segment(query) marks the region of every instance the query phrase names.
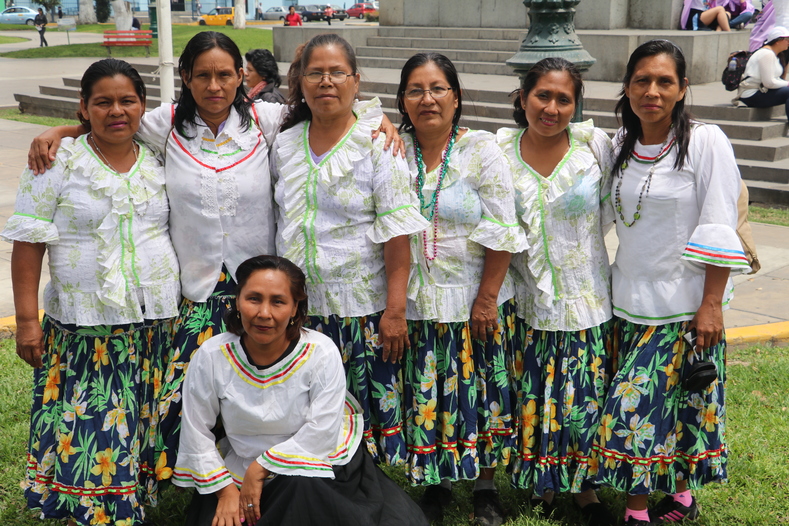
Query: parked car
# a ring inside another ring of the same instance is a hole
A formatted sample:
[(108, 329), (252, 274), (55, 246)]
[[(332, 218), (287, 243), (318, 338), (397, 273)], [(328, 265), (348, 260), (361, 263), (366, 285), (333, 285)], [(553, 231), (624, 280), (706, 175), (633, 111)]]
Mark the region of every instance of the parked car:
[(347, 12), (342, 8), (338, 5), (332, 4), (331, 7), (332, 7), (334, 12), (332, 18), (333, 19), (338, 19), (342, 21), (348, 18)]
[(364, 19), (367, 14), (376, 14), (377, 12), (372, 2), (364, 2), (362, 3), (356, 3), (351, 7), (346, 10), (348, 16), (352, 18)]
[(305, 5), (300, 12), (303, 22), (306, 22), (324, 19), (324, 14), (325, 5)]
[(288, 8), (281, 6), (278, 6), (270, 8), (263, 13), (263, 20), (283, 20), (288, 13)]
[(30, 26), (34, 26), (34, 21), (37, 11), (23, 6), (13, 6), (15, 7), (10, 7), (4, 10), (0, 14), (0, 23), (11, 24), (25, 24)]
[(234, 18), (234, 7), (218, 7), (213, 9), (206, 14), (201, 16), (199, 21), (199, 25), (211, 25), (215, 26), (222, 25), (232, 26)]

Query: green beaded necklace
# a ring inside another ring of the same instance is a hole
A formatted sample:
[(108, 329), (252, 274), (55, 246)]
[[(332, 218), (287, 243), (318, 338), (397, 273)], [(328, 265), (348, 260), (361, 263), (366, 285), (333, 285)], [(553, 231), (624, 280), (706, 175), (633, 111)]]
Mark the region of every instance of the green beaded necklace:
[(618, 214), (621, 221), (627, 227), (631, 227), (641, 218), (642, 200), (644, 195), (648, 195), (653, 175), (658, 162), (665, 158), (675, 143), (673, 134), (670, 134), (663, 143), (659, 151), (658, 155), (653, 158), (647, 158), (637, 154), (634, 150), (630, 157), (635, 161), (642, 164), (652, 164), (640, 192), (636, 207), (636, 211), (631, 222), (626, 221), (622, 212), (621, 189), (624, 171), (627, 169), (628, 165), (627, 161), (622, 164), (615, 192), (615, 209)]

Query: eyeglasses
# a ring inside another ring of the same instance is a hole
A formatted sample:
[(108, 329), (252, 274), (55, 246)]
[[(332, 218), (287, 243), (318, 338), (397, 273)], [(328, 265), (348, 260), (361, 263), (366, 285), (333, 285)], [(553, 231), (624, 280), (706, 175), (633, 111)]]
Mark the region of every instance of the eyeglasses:
[(347, 74), (343, 71), (323, 72), (314, 71), (303, 75), (307, 82), (314, 84), (320, 83), (324, 77), (328, 77), (333, 84), (341, 84), (346, 82), (348, 77), (353, 76), (353, 74)]
[(415, 88), (407, 91), (404, 93), (405, 97), (409, 100), (421, 100), (427, 92), (435, 99), (440, 99), (445, 97), (453, 88), (449, 87), (442, 87), (438, 86), (427, 90), (419, 88)]

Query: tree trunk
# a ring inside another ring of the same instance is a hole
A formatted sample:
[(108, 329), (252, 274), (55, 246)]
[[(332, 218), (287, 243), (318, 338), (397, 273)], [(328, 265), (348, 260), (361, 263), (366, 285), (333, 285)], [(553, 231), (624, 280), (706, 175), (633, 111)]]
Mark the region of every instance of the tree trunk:
[(131, 7), (131, 3), (124, 0), (113, 0), (111, 3), (113, 7), (116, 30), (122, 30), (127, 31), (132, 29), (132, 23), (133, 15)]
[(97, 24), (97, 19), (93, 0), (79, 0), (79, 12), (77, 22), (79, 24)]
[(246, 12), (245, 10), (246, 4), (245, 0), (234, 0), (235, 13), (234, 16), (234, 23), (233, 25), (235, 29), (245, 29), (246, 23)]

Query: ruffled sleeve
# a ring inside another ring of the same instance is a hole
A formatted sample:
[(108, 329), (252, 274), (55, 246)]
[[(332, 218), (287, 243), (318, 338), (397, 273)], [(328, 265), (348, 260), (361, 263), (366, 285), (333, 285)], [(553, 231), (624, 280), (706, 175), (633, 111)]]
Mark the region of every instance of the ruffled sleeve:
[(180, 445), (172, 479), (175, 485), (183, 487), (195, 487), (200, 494), (214, 493), (234, 482), (215, 444), (216, 439), (211, 431), (220, 412), (220, 397), (214, 376), (215, 368), (211, 357), (217, 353), (209, 352), (209, 347), (220, 345), (222, 341), (216, 337), (207, 341), (195, 353), (190, 362), (183, 386), (183, 405), (181, 423)]
[(518, 253), (526, 250), (529, 246), (524, 232), (518, 221), (515, 209), (514, 190), (509, 162), (492, 136), (478, 139), (472, 159), (478, 159), (481, 164), (479, 172), (478, 192), (482, 209), (482, 218), (470, 235), (469, 239), (491, 250)]
[[(608, 225), (614, 222), (615, 218), (614, 209), (612, 203), (612, 177), (614, 158), (612, 141), (604, 131), (598, 128), (593, 128), (593, 132), (587, 141), (589, 146), (593, 153), (601, 171), (602, 176), (600, 184), (601, 225)], [(592, 120), (588, 120), (589, 126), (593, 125)]]
[(410, 172), (407, 162), (399, 156), (393, 156), (390, 151), (383, 150), (385, 136), (381, 136), (373, 142), (373, 163), (375, 170), (373, 176), (373, 197), (375, 201), (376, 217), (373, 224), (367, 232), (368, 237), (375, 243), (383, 243), (395, 237), (403, 235), (409, 235), (423, 230), (429, 226), (429, 222), (419, 213), (419, 207), (416, 195), (410, 188)]
[(696, 179), (696, 195), (700, 214), (698, 223), (683, 251), (682, 259), (691, 265), (703, 269), (708, 265), (731, 268), (733, 272), (744, 273), (750, 272), (750, 267), (736, 232), (738, 213), (737, 203), (740, 189), (740, 176), (731, 145), (718, 126), (699, 124), (693, 127), (690, 148), (696, 149), (696, 154), (691, 156), (697, 165), (693, 166)]
[[(60, 237), (53, 220), (57, 208), (58, 200), (65, 177), (65, 148), (61, 147), (51, 169), (43, 174), (36, 176), (28, 169), (23, 172), (20, 181), (13, 215), (9, 218), (4, 229), (0, 235), (4, 240), (10, 242), (19, 241), (33, 243), (56, 243)], [(64, 147), (71, 143), (72, 139), (63, 139)]]
[(276, 103), (261, 101), (256, 101), (252, 107), (254, 117), (257, 121), (257, 125), (263, 134), (268, 144), (272, 144), (287, 114), (289, 109), (287, 105)]
[(340, 354), (332, 344), (335, 352), (323, 352), (315, 351), (315, 355), (322, 357), (322, 363), (314, 368), (314, 375), (310, 380), (310, 406), (305, 416), (305, 423), (293, 436), (267, 450), (257, 459), (258, 463), (271, 472), (283, 475), (328, 478), (334, 478), (331, 456), (337, 453), (337, 441), (332, 439), (341, 436), (343, 432), (344, 406), (346, 401), (345, 376)]

